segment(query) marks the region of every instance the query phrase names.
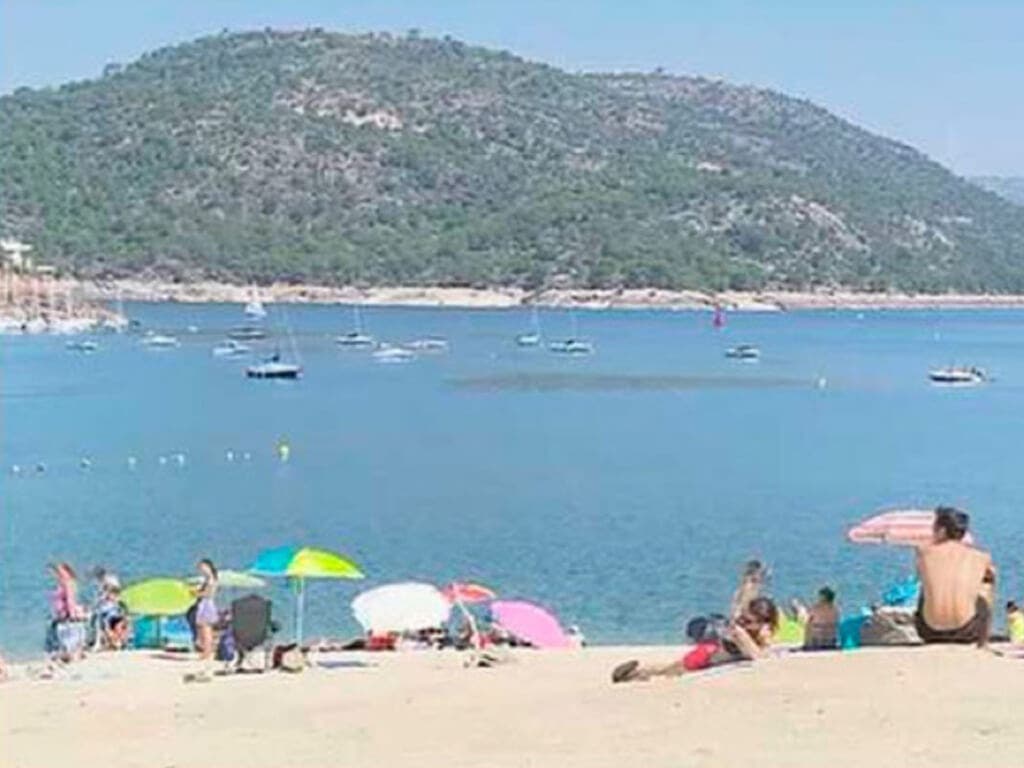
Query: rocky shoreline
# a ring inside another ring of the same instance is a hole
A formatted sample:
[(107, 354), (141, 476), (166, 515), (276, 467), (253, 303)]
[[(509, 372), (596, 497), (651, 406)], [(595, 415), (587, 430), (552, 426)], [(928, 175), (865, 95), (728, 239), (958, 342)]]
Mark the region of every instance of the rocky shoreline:
[[(417, 286), (376, 287), (372, 288), (282, 284), (275, 284), (257, 289), (262, 301), (321, 304), (341, 303), (387, 306), (486, 308), (507, 308), (525, 306), (573, 307), (587, 309), (655, 309), (678, 310), (710, 309), (717, 306), (736, 311), (768, 311), (846, 309), (852, 310), (1024, 308), (1024, 295), (861, 293), (846, 291), (789, 292), (781, 291), (711, 293), (696, 291), (672, 291), (657, 289), (549, 289), (532, 293), (519, 288), (499, 287), (482, 289)], [(79, 285), (83, 295), (93, 300), (198, 303), (245, 303), (253, 297), (253, 287), (211, 281), (184, 283), (136, 280), (83, 282)]]

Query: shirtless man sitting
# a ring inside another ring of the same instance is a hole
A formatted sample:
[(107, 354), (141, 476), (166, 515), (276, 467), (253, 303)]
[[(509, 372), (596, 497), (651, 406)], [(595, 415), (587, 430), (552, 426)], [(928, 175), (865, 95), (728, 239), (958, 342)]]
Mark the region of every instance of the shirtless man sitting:
[(917, 570), (922, 586), (921, 596), (915, 619), (919, 636), (927, 643), (975, 643), (980, 647), (986, 645), (990, 633), (995, 581), (995, 571), (990, 554), (962, 542), (969, 525), (968, 514), (950, 507), (938, 507), (935, 514), (933, 543), (917, 550)]

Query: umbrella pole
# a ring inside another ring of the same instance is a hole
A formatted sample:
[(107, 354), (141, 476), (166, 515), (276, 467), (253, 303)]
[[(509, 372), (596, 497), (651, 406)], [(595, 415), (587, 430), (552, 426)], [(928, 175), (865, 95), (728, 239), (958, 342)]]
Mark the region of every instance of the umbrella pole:
[(304, 592), (304, 587), (305, 579), (301, 577), (298, 580), (298, 590), (296, 604), (296, 642), (301, 649), (303, 637)]

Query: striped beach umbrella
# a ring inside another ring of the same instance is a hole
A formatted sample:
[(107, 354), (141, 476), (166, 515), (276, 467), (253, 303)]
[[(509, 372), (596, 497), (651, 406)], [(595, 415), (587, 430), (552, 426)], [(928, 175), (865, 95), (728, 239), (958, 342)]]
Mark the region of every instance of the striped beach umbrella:
[[(894, 509), (877, 514), (850, 528), (847, 533), (847, 538), (853, 543), (869, 543), (888, 544), (900, 546), (925, 546), (933, 540), (934, 510), (914, 509)], [(965, 543), (974, 543), (969, 532), (964, 539)]]
[(284, 546), (261, 551), (248, 571), (259, 576), (283, 578), (289, 578), (295, 586), (296, 598), (295, 627), (296, 643), (302, 644), (305, 596), (305, 583), (307, 579), (363, 579), (364, 575), (357, 565), (340, 554), (327, 550), (310, 547)]

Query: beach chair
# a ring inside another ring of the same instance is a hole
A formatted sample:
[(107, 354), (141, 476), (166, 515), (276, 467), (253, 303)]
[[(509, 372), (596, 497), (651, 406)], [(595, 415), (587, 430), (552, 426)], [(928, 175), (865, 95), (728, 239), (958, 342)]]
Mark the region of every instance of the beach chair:
[(247, 655), (258, 649), (263, 649), (263, 659), (259, 672), (269, 668), (270, 641), (278, 626), (272, 621), (272, 602), (260, 596), (254, 594), (236, 600), (231, 603), (231, 622), (230, 627), (234, 640), (236, 655), (235, 670), (242, 670)]

